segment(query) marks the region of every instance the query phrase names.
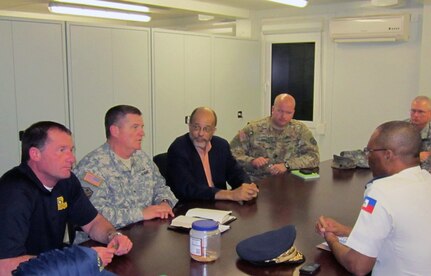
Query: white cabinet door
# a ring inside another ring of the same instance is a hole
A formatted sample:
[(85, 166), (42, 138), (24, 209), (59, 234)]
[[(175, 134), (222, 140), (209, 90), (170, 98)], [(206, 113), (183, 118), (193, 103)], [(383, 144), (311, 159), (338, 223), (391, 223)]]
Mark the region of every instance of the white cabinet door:
[(211, 37), (207, 35), (203, 35), (173, 32), (161, 30), (155, 30), (153, 33), (153, 83), (154, 107), (154, 144), (155, 154), (166, 152), (168, 148), (175, 138), (187, 132), (188, 128), (185, 119), (192, 111), (197, 106), (211, 106)]
[(52, 120), (64, 124), (68, 124), (68, 112), (67, 103), (65, 50), (64, 37), (64, 25), (60, 23), (44, 22), (46, 23), (32, 22), (13, 22), (14, 63), (16, 95), (17, 101), (18, 125), (20, 128), (28, 126), (36, 121), (43, 120)]
[(143, 114), (146, 134), (143, 144), (143, 150), (152, 155), (151, 140), (151, 135), (148, 134), (152, 127), (151, 99), (149, 30), (140, 28), (88, 26), (89, 25), (68, 24), (69, 48), (69, 75), (71, 110), (71, 121), (75, 139), (77, 160), (79, 160), (86, 154), (99, 146), (106, 141), (104, 126), (104, 118), (106, 111), (114, 105), (123, 104), (132, 105), (140, 109)]
[(15, 94), (13, 54), (12, 22), (0, 20), (0, 25), (0, 104), (0, 109), (2, 114), (0, 117), (0, 131), (1, 135), (0, 144), (0, 176), (2, 174), (12, 167), (18, 164), (20, 147), (18, 136), (18, 131)]
[(35, 122), (43, 120), (51, 120), (68, 125), (68, 111), (66, 85), (66, 64), (64, 36), (64, 24), (60, 22), (35, 21), (4, 19), (0, 19), (0, 107), (2, 111), (0, 122), (0, 129), (2, 137), (0, 144), (0, 175), (20, 162), (20, 143), (18, 139), (18, 131), (23, 130)]
[[(234, 137), (234, 135), (250, 121), (260, 118), (262, 113), (261, 108), (262, 97), (260, 75), (260, 53), (258, 41), (243, 40), (234, 38), (215, 37), (213, 46), (214, 58), (213, 68), (214, 72), (214, 89), (213, 104), (218, 116), (218, 121), (217, 134), (229, 141)], [(238, 118), (238, 112), (242, 112), (242, 118)]]
[(211, 104), (211, 38), (207, 37), (192, 35), (186, 35), (184, 42), (185, 47), (184, 51), (185, 61), (185, 69), (184, 73), (185, 77), (185, 93), (186, 97), (185, 102), (185, 113), (189, 116), (195, 107), (204, 106), (210, 106)]

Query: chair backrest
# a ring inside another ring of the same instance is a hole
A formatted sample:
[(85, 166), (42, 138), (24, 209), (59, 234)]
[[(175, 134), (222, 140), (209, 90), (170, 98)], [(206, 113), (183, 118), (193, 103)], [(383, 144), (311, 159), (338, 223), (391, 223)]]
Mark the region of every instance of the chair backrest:
[(155, 155), (153, 158), (154, 163), (156, 164), (162, 176), (166, 179), (167, 179), (167, 153), (160, 153), (162, 154)]

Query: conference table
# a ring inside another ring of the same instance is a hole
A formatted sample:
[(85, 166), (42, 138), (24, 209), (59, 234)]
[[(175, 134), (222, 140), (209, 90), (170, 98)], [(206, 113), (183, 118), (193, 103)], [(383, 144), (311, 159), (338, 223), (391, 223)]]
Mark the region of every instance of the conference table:
[(133, 248), (127, 255), (114, 257), (113, 261), (106, 269), (120, 275), (266, 275), (299, 275), (299, 269), (303, 264), (293, 265), (281, 264), (273, 266), (255, 266), (239, 258), (236, 252), (236, 246), (238, 242), (251, 236), (277, 229), (289, 224), (295, 225), (297, 233), (295, 244), (296, 248), (305, 255), (305, 263), (312, 262), (320, 263), (321, 267), (317, 275), (323, 276), (352, 275), (339, 264), (330, 252), (315, 247), (324, 241), (322, 237), (315, 233), (315, 222), (320, 215), (330, 216), (345, 224), (353, 226), (362, 204), (365, 185), (372, 177), (370, 169), (357, 169), (343, 170), (331, 168), (331, 160), (321, 162), (319, 169), (320, 178), (316, 180), (309, 180), (305, 181), (289, 172), (282, 175), (272, 176), (258, 183), (260, 191), (258, 198), (252, 202), (241, 204), (234, 202), (226, 201), (204, 202), (200, 201), (186, 202), (179, 202), (174, 209), (175, 215), (185, 214), (188, 209), (198, 207), (225, 210), (230, 210), (237, 219), (230, 224), (231, 228), (221, 235), (221, 255), (219, 259), (211, 263), (200, 263), (190, 258), (189, 251), (189, 236), (187, 232), (181, 232), (167, 229), (171, 220), (156, 219), (136, 223), (121, 229), (121, 233), (127, 234), (134, 244)]

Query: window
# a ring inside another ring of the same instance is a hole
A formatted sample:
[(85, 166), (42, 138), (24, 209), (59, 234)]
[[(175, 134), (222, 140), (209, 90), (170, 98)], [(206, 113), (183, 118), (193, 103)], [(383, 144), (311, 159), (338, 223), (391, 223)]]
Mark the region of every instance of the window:
[(269, 35), (265, 35), (265, 78), (267, 97), (265, 104), (265, 111), (269, 114), (275, 97), (281, 93), (288, 92), (294, 96), (296, 100), (296, 109), (294, 118), (303, 121), (310, 127), (315, 127), (321, 121), (320, 106), (321, 93), (320, 92), (320, 66), (321, 32), (313, 33), (297, 34), (299, 33)]
[(295, 98), (296, 102), (295, 118), (299, 120), (308, 121), (313, 121), (314, 76), (315, 42), (305, 42), (301, 43), (272, 43), (271, 72), (271, 105), (273, 105), (275, 97), (281, 93), (288, 92)]

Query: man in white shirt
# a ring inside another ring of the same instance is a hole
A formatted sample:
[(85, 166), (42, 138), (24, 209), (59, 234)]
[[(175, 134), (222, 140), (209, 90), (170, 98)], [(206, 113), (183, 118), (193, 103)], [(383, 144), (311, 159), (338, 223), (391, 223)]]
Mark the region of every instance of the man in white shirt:
[[(316, 224), (316, 231), (324, 237), (336, 258), (345, 268), (356, 275), (365, 275), (372, 270), (374, 275), (431, 275), (431, 267), (428, 263), (431, 259), (431, 235), (425, 230), (431, 228), (431, 221), (429, 217), (431, 210), (431, 202), (428, 197), (431, 193), (431, 176), (429, 172), (419, 167), (419, 154), (421, 146), (421, 138), (417, 129), (409, 122), (393, 121), (382, 124), (374, 131), (365, 150), (374, 179), (366, 187), (364, 202), (355, 225), (353, 229), (330, 218), (321, 216)], [(341, 244), (337, 239), (342, 236), (348, 236), (346, 245)]]

